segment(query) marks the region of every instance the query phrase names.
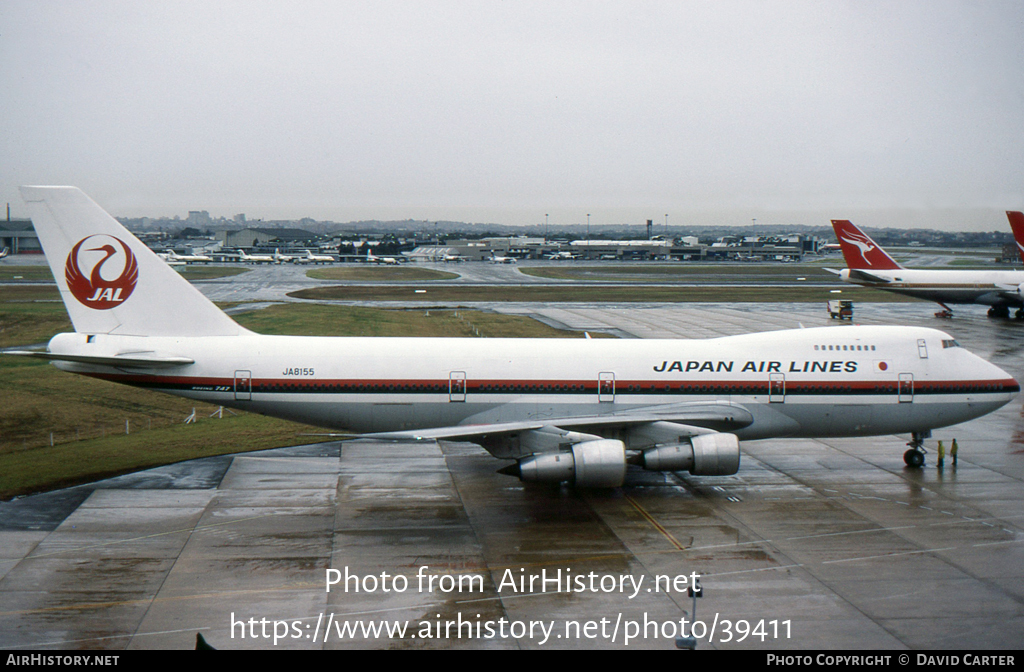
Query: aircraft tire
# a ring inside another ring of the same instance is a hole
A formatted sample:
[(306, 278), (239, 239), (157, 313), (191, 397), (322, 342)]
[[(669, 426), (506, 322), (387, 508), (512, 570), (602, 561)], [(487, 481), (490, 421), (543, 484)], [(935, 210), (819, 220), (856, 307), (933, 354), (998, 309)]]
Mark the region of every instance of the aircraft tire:
[(924, 463), (924, 454), (916, 449), (909, 449), (904, 454), (904, 460), (907, 466), (911, 468), (921, 468)]

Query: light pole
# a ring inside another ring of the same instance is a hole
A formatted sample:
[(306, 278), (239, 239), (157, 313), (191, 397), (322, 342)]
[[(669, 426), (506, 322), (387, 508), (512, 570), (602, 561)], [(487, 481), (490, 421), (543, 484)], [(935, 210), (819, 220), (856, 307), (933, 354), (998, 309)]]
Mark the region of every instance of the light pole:
[(590, 259), (590, 249), (589, 245), (590, 239), (590, 215), (591, 214), (587, 213), (587, 229), (586, 242), (587, 242), (586, 249), (586, 259)]
[(547, 242), (548, 232), (548, 213), (545, 213), (545, 243)]
[(666, 241), (668, 238), (668, 213), (666, 213), (665, 216), (665, 235)]

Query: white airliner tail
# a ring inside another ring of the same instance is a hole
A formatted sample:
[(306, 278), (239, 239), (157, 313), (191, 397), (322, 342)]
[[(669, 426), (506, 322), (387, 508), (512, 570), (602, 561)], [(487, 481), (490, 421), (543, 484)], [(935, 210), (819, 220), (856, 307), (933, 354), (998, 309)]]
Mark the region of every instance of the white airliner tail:
[(236, 323), (78, 188), (66, 186), (22, 186), (21, 193), (28, 206), (35, 229), (76, 331), (80, 333), (149, 336), (217, 336), (238, 335), (247, 331)]

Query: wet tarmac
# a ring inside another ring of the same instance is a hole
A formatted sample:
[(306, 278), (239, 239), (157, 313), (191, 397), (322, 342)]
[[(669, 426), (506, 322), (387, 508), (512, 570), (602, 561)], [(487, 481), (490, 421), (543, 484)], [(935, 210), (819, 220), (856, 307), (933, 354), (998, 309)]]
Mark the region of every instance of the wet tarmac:
[[(990, 416), (937, 432), (927, 445), (958, 438), (959, 462), (913, 470), (903, 465), (906, 437), (745, 441), (740, 472), (727, 478), (631, 471), (626, 486), (608, 491), (529, 485), (495, 472), (503, 464), (472, 444), (329, 443), (199, 460), (0, 504), (0, 648), (192, 648), (198, 631), (217, 648), (671, 648), (681, 618), (692, 619), (688, 584), (696, 572), (704, 589), (695, 617), (706, 625), (699, 649), (1014, 649), (1024, 640), (1024, 402), (1020, 397)], [(580, 329), (605, 329), (636, 337), (701, 337), (830, 323), (821, 304), (625, 306), (502, 304), (504, 312), (536, 313), (547, 321)], [(1024, 323), (989, 320), (981, 307), (963, 307), (954, 320), (937, 320), (928, 304), (857, 304), (857, 323), (933, 325), (1024, 381)], [(372, 628), (406, 625), (404, 636)], [(338, 583), (326, 591), (331, 568)]]

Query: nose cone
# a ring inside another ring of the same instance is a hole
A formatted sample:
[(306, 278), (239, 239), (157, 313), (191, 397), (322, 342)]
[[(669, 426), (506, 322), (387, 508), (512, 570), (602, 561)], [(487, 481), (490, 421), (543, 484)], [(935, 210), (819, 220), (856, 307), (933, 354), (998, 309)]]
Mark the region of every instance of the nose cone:
[(1008, 403), (1020, 393), (1020, 384), (1012, 375), (995, 365), (972, 353), (972, 357), (976, 360), (977, 378), (983, 392), (977, 395), (970, 395), (976, 399), (980, 398), (981, 402), (978, 406), (985, 409), (980, 415), (994, 411)]

